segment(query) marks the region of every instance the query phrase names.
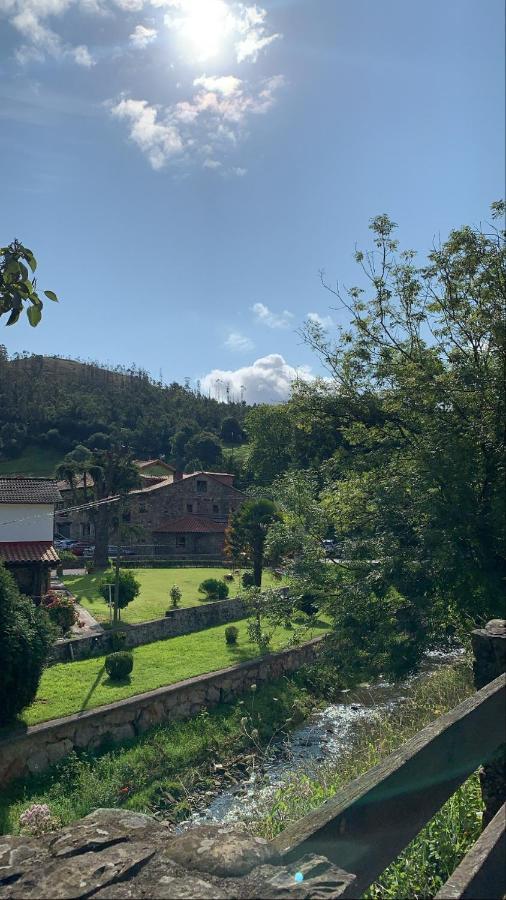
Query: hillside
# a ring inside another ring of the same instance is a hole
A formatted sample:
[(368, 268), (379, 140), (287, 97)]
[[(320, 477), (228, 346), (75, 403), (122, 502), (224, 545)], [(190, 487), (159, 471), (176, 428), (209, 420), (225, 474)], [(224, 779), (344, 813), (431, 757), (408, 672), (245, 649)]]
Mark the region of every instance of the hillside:
[[(77, 444), (104, 446), (112, 438), (128, 447), (140, 458), (164, 456), (181, 468), (196, 457), (199, 436), (203, 433), (214, 435), (220, 442), (217, 451), (210, 445), (208, 462), (219, 462), (211, 456), (223, 452), (222, 427), (226, 419), (233, 419), (242, 426), (246, 409), (244, 404), (219, 402), (177, 383), (165, 385), (152, 379), (143, 370), (122, 368), (110, 369), (98, 363), (32, 355), (17, 355), (11, 358), (0, 347), (0, 474), (51, 474), (65, 454)], [(233, 453), (239, 467), (241, 455)], [(230, 452), (225, 450), (224, 459), (229, 460)]]

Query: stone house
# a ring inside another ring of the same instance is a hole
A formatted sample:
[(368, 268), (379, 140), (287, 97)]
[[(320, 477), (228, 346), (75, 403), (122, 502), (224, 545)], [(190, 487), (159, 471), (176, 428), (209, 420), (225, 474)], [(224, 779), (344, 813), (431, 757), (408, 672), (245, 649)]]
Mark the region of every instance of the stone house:
[(41, 598), (49, 589), (51, 568), (55, 568), (60, 559), (53, 546), (54, 514), (55, 505), (62, 499), (55, 481), (44, 478), (2, 477), (0, 481), (0, 560), (15, 578), (21, 591), (39, 603)]
[[(225, 531), (230, 517), (244, 502), (246, 496), (233, 485), (234, 475), (227, 473), (201, 471), (189, 474), (170, 473), (165, 477), (158, 475), (141, 475), (142, 486), (129, 492), (125, 498), (110, 498), (116, 506), (112, 514), (111, 544), (125, 544), (125, 539), (119, 536), (126, 526), (132, 526), (133, 537), (127, 542), (135, 545), (138, 553), (184, 559), (195, 557), (206, 558), (210, 560), (222, 559), (225, 540)], [(93, 524), (86, 509), (67, 512), (63, 509), (57, 512), (56, 525), (59, 532), (77, 540), (81, 539), (93, 541)]]

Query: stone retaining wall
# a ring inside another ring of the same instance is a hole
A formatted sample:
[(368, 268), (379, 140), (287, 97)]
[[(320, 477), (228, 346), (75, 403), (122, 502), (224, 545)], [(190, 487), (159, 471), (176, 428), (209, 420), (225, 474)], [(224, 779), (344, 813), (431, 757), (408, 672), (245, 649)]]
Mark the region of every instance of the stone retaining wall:
[(322, 636), (300, 646), (264, 656), (229, 668), (203, 675), (92, 710), (11, 732), (9, 736), (0, 739), (0, 787), (6, 784), (12, 779), (42, 771), (74, 750), (95, 750), (105, 743), (125, 741), (136, 737), (159, 723), (193, 717), (203, 710), (234, 699), (249, 689), (251, 685), (275, 680), (313, 661)]
[[(238, 620), (248, 615), (244, 601), (240, 598), (201, 604), (194, 607), (170, 610), (165, 618), (132, 625), (119, 627), (126, 635), (126, 647), (131, 648), (161, 640), (199, 631)], [(83, 659), (112, 652), (111, 631), (105, 631), (99, 634), (60, 640), (53, 646), (50, 663), (64, 662)]]

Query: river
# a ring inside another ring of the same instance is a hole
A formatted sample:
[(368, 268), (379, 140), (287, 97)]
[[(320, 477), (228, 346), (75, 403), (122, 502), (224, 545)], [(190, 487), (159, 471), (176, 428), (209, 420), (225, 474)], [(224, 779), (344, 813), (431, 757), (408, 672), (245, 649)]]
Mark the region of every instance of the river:
[(309, 776), (321, 763), (338, 761), (340, 755), (350, 747), (359, 724), (399, 707), (409, 696), (415, 684), (437, 668), (453, 664), (462, 658), (463, 650), (449, 653), (433, 652), (427, 654), (418, 673), (404, 682), (393, 684), (383, 679), (371, 685), (362, 685), (350, 691), (342, 692), (342, 700), (314, 713), (307, 721), (292, 732), (287, 739), (276, 744), (254, 771), (246, 775), (235, 785), (225, 787), (211, 799), (203, 797), (202, 804), (181, 827), (186, 828), (201, 824), (247, 821), (258, 818), (259, 810), (265, 806), (271, 796), (282, 787), (284, 782), (298, 773)]

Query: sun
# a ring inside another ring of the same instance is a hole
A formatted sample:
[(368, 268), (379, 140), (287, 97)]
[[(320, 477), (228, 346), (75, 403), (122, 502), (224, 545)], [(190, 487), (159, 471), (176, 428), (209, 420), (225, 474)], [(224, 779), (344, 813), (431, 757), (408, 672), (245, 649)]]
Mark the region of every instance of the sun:
[(216, 56), (221, 52), (228, 37), (234, 26), (234, 19), (226, 3), (222, 0), (186, 0), (182, 8), (182, 15), (178, 22), (180, 35), (187, 46), (187, 52), (201, 60), (206, 60)]

